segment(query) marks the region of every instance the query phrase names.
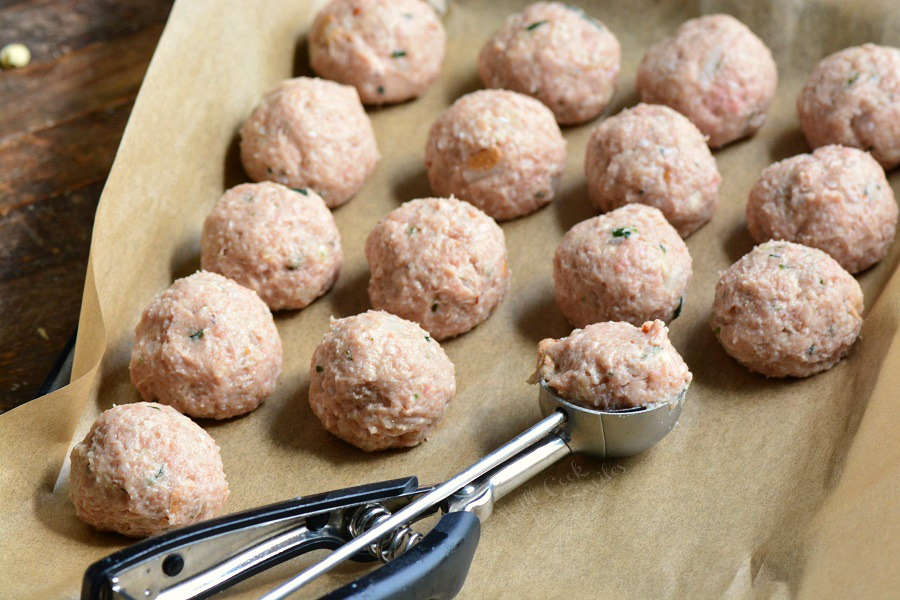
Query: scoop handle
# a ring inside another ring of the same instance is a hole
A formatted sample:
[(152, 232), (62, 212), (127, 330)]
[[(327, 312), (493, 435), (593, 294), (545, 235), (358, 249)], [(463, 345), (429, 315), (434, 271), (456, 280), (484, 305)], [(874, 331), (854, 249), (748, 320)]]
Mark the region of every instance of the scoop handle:
[(324, 596), (320, 600), (338, 600), (351, 598), (359, 600), (447, 600), (456, 596), (464, 584), (480, 537), (480, 522), (477, 516), (470, 512), (450, 512), (442, 517), (436, 526), (410, 550), (376, 570)]
[[(339, 518), (343, 512), (368, 503), (389, 501), (419, 492), (417, 477), (408, 477), (306, 496), (202, 522), (141, 541), (94, 563), (86, 570), (82, 585), (81, 600), (106, 600), (116, 598), (186, 598), (203, 597), (294, 556), (316, 549), (335, 549), (348, 541)], [(363, 561), (374, 560), (367, 552), (360, 552), (352, 558)]]

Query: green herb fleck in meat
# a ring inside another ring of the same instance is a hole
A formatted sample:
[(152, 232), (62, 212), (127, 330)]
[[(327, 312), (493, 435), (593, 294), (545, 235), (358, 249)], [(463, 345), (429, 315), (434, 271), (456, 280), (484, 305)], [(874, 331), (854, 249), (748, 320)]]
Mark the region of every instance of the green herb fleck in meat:
[(820, 278), (819, 281), (820, 285), (823, 285), (824, 287), (825, 283), (824, 280)]
[(431, 305), (431, 310), (432, 312), (436, 312), (438, 309), (439, 304), (436, 302)]
[(612, 230), (612, 236), (616, 238), (628, 238), (638, 230), (636, 228), (628, 227), (622, 227)]
[(408, 227), (406, 231), (407, 235), (411, 235), (415, 234), (418, 230), (415, 226), (412, 225)]
[(716, 327), (714, 331), (714, 335), (718, 337), (720, 335), (721, 331), (721, 326), (717, 327)]
[(407, 55), (407, 51), (405, 50), (396, 50), (391, 53), (391, 58), (399, 58), (406, 57)]
[(815, 344), (812, 344), (807, 350), (807, 354), (808, 356), (812, 356), (815, 352)]
[(659, 247), (660, 249), (663, 253), (667, 253), (667, 250), (665, 246), (661, 243), (659, 243)]
[(849, 87), (852, 86), (859, 78), (860, 77), (860, 73), (858, 72), (854, 72), (848, 79), (846, 84), (848, 88)]
[(295, 191), (305, 196), (308, 196), (309, 192), (308, 188), (291, 188)]
[(418, 393), (414, 393), (414, 400), (418, 400), (419, 399), (419, 395)]
[(660, 353), (662, 350), (662, 346), (653, 345), (644, 352), (640, 360), (645, 360)]
[(778, 254), (775, 254), (771, 253), (767, 256), (775, 258), (782, 258), (782, 256)]
[(315, 369), (317, 373), (322, 373), (324, 370), (324, 368), (320, 365), (316, 365)]
[(542, 20), (530, 24), (526, 28), (527, 31), (532, 31), (543, 25), (547, 24), (549, 22), (546, 20)]
[(160, 479), (161, 479), (164, 473), (164, 465), (161, 465), (158, 471), (151, 477), (147, 479), (147, 485), (153, 485)]
[(785, 270), (788, 269), (792, 269), (793, 267), (789, 265), (782, 263), (779, 264), (779, 269)]
[(378, 87), (377, 85), (376, 92), (380, 95), (386, 94), (385, 93), (385, 89), (383, 85), (379, 85)]
[(201, 339), (204, 337), (204, 331), (202, 328), (191, 333), (189, 336), (192, 340), (196, 340)]
[(426, 342), (431, 342), (432, 340), (432, 339), (429, 335), (425, 335), (424, 338)]
[(350, 350), (348, 348), (345, 352), (345, 355), (348, 361), (353, 361), (353, 358)]

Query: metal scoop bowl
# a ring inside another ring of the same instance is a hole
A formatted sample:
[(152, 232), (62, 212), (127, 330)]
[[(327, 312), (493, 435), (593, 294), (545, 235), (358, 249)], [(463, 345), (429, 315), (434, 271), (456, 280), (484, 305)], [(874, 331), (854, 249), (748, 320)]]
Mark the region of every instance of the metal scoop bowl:
[(565, 430), (569, 438), (567, 443), (573, 452), (582, 452), (598, 458), (634, 456), (650, 448), (671, 431), (680, 417), (684, 398), (683, 392), (671, 402), (665, 402), (646, 407), (607, 411), (589, 409), (572, 403), (563, 398), (547, 385), (540, 382), (539, 402), (542, 414), (546, 417), (556, 411), (561, 411), (567, 416)]

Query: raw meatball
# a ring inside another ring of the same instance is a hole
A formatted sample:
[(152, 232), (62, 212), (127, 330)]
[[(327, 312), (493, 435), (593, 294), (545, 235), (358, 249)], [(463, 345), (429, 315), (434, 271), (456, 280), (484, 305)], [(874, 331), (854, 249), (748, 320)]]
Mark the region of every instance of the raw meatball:
[(369, 311), (352, 317), (331, 321), (331, 328), (313, 354), (309, 398), (311, 409), (330, 433), (366, 451), (415, 446), (424, 441), (443, 416), (447, 405), (455, 394), (455, 368), (441, 346), (416, 324), (382, 311)]
[(620, 46), (617, 39), (604, 25), (585, 14), (581, 9), (556, 2), (538, 2), (511, 16), (482, 49), (479, 56), (479, 73), (486, 87), (508, 89), (533, 96), (549, 107), (560, 124), (578, 124), (592, 119), (603, 111), (614, 94), (620, 66)]
[(608, 211), (629, 203), (641, 203), (659, 208), (682, 237), (687, 237), (711, 219), (717, 207), (720, 178), (715, 161), (702, 134), (687, 118), (667, 106), (640, 104), (603, 121), (592, 133), (586, 149), (585, 169), (591, 201), (600, 211)]
[(509, 275), (504, 234), (495, 221), (470, 204), (451, 198), (429, 198), (406, 202), (379, 222), (366, 239), (365, 252), (371, 274), (368, 290), (372, 305), (418, 323), (439, 340), (464, 333), (488, 318), (502, 300), (509, 286)]
[(692, 261), (685, 243), (658, 209), (640, 204), (630, 204), (603, 215), (578, 223), (568, 231), (555, 251), (553, 275), (556, 301), (564, 316), (576, 327), (583, 327), (591, 323), (606, 321), (626, 321), (636, 325), (655, 319), (668, 321), (680, 315), (684, 294), (692, 272)]
[(460, 97), (431, 127), (425, 153), (425, 163), (430, 183), (436, 194), (443, 196), (455, 195), (471, 203), (498, 220), (510, 219), (530, 213), (550, 202), (555, 194), (566, 161), (566, 143), (551, 111), (537, 100), (515, 92), (500, 90), (482, 90)]
[(129, 367), (132, 382), (143, 398), (167, 404), (193, 417), (223, 419), (253, 411), (273, 391), (282, 367), (282, 344), (271, 313), (255, 292), (215, 273), (202, 271), (177, 280), (167, 289), (155, 297), (144, 311), (135, 330), (135, 340)]
[(330, 289), (338, 277), (343, 260), (339, 233), (331, 213), (320, 196), (308, 188), (292, 190), (275, 182), (238, 185), (225, 193), (205, 220), (201, 240), (203, 269), (222, 274), (256, 291), (272, 310), (303, 308)]
[(168, 529), (183, 526), (215, 516), (226, 502), (229, 492), (218, 447), (212, 437), (196, 424), (169, 406), (153, 403), (138, 402), (114, 407), (103, 412), (94, 423), (86, 437), (71, 451), (70, 493), (78, 518), (99, 529), (114, 531), (133, 537), (155, 535)]
[(776, 163), (766, 168), (751, 191), (746, 209), (747, 224), (753, 238), (760, 243), (771, 239), (792, 241), (824, 250), (852, 274), (868, 268), (886, 256), (895, 237), (898, 209), (892, 190), (881, 167), (869, 154), (857, 149), (833, 145), (819, 148), (811, 154), (802, 154)]
[(716, 287), (711, 326), (726, 352), (749, 369), (770, 377), (804, 377), (829, 369), (845, 356), (858, 336), (862, 324), (863, 296), (860, 286), (835, 260), (820, 250), (789, 242), (772, 241), (757, 246), (723, 273)]
[(645, 322), (639, 327), (623, 322), (607, 322), (591, 324), (583, 329), (576, 329), (567, 337), (559, 339), (544, 339), (538, 345), (537, 367), (529, 382), (534, 383), (543, 382), (568, 401), (592, 409), (607, 411), (650, 406), (666, 403), (678, 404), (683, 401), (692, 376), (685, 362), (669, 340), (667, 328), (662, 321)]
[(372, 172), (380, 158), (371, 124), (354, 88), (321, 79), (301, 77), (285, 81), (266, 94), (242, 127), (240, 133), (241, 158), (247, 174), (256, 181), (272, 180), (293, 188), (313, 188), (331, 208), (344, 204), (357, 192)]
[(797, 100), (797, 109), (801, 126), (808, 142), (813, 148), (828, 144), (840, 144), (869, 150), (885, 169), (891, 169), (900, 164), (900, 49), (871, 44), (844, 49), (823, 59), (809, 77)]
[(416, 97), (423, 93), (438, 76), (444, 55), (446, 36), (444, 30), (433, 9), (421, 0), (332, 0), (316, 15), (309, 38), (309, 49), (312, 68), (319, 76), (355, 86), (364, 104), (377, 104), (399, 102)]
[(701, 17), (684, 22), (674, 36), (657, 43), (648, 50), (639, 67), (636, 84), (643, 102), (666, 104), (688, 117), (708, 138), (709, 146), (718, 147), (754, 133), (763, 125), (777, 86), (777, 70), (770, 49), (743, 24), (729, 15), (720, 14)]

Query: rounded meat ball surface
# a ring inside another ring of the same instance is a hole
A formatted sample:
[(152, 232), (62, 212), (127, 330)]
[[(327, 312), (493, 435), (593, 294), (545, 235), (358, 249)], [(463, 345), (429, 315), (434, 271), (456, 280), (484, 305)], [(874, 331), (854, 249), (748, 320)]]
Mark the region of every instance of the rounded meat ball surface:
[(551, 111), (537, 100), (519, 93), (503, 90), (481, 90), (463, 96), (441, 115), (431, 128), (425, 151), (425, 165), (432, 189), (439, 196), (456, 196), (473, 204), (495, 219), (506, 220), (528, 214), (549, 203), (554, 198), (566, 159), (566, 143)]
[(71, 452), (70, 493), (78, 518), (98, 529), (112, 531), (134, 537), (148, 536), (210, 518), (218, 513), (227, 499), (229, 492), (218, 447), (212, 437), (196, 424), (169, 406), (153, 403), (139, 402), (114, 407), (102, 412), (86, 436)]
[(666, 403), (677, 404), (682, 402), (693, 376), (683, 359), (668, 339), (668, 331), (663, 321), (644, 322), (640, 327), (625, 322), (607, 322), (591, 324), (583, 329), (576, 329), (567, 337), (559, 339), (544, 339), (538, 345), (538, 356), (536, 369), (528, 382), (533, 383), (543, 382), (566, 400), (590, 409), (608, 411), (651, 406)]
[(566, 319), (576, 327), (584, 327), (591, 323), (607, 321), (626, 321), (635, 325), (656, 319), (668, 321), (678, 316), (692, 271), (692, 261), (686, 245), (675, 229), (668, 223), (658, 209), (640, 204), (629, 204), (606, 214), (578, 223), (566, 233), (555, 252), (553, 277), (556, 302)]
[(176, 281), (153, 299), (144, 311), (136, 328), (129, 369), (132, 382), (143, 399), (167, 404), (192, 417), (222, 419), (250, 412), (274, 391), (282, 366), (282, 344), (270, 310), (255, 292), (215, 273), (201, 271)]
[(504, 298), (509, 286), (509, 274), (504, 234), (495, 221), (470, 204), (451, 198), (429, 198), (406, 202), (379, 222), (366, 239), (365, 252), (371, 274), (368, 289), (371, 305), (418, 323), (439, 340), (462, 334), (487, 319)]
[(640, 104), (603, 121), (592, 133), (586, 149), (585, 170), (591, 202), (601, 211), (608, 211), (630, 203), (646, 204), (660, 209), (682, 237), (687, 237), (711, 219), (718, 205), (718, 191), (721, 180), (715, 161), (702, 134), (686, 117), (667, 106)]
[(801, 127), (809, 144), (814, 148), (829, 144), (838, 144), (860, 148), (871, 152), (875, 159), (886, 169), (891, 169), (900, 164), (900, 48), (865, 44), (857, 47), (846, 48), (823, 59), (811, 73), (797, 100), (797, 109)]
[(446, 37), (443, 27), (433, 9), (421, 0), (332, 0), (316, 15), (309, 37), (310, 64), (319, 76), (354, 86), (364, 104), (378, 104), (400, 102), (419, 96), (429, 87), (439, 74), (444, 55)]
[(756, 247), (724, 272), (716, 286), (711, 326), (726, 352), (749, 369), (769, 377), (805, 377), (831, 368), (845, 356), (857, 338), (862, 324), (863, 294), (858, 282), (832, 258), (820, 250), (789, 242), (771, 241)]
[(418, 325), (382, 311), (370, 311), (358, 315), (331, 321), (331, 326), (312, 356), (309, 402), (313, 412), (329, 432), (362, 450), (371, 451), (414, 446), (425, 440), (443, 416), (447, 405), (455, 394), (455, 367), (437, 341)]
[(854, 148), (833, 145), (819, 148), (811, 154), (803, 154), (777, 162), (765, 169), (751, 191), (746, 209), (746, 221), (751, 234), (757, 242), (775, 239), (796, 242), (825, 251), (851, 273), (859, 272), (871, 266), (886, 256), (895, 237), (898, 211), (893, 192), (880, 165), (867, 153)]
[(262, 300), (273, 310), (303, 308), (330, 289), (338, 277), (343, 260), (339, 233), (331, 213), (320, 196), (308, 188), (291, 189), (271, 181), (254, 184), (243, 184), (226, 191), (205, 220), (201, 239), (201, 263), (204, 270), (219, 273), (257, 292)]
[(636, 85), (643, 102), (668, 105), (688, 117), (708, 139), (710, 147), (720, 147), (730, 142), (753, 134), (763, 125), (777, 86), (777, 69), (770, 50), (748, 27), (729, 15), (717, 14), (692, 19), (682, 24), (673, 36), (655, 44), (648, 50), (639, 66)]
[(373, 171), (380, 158), (371, 124), (353, 87), (315, 78), (300, 77), (284, 81), (264, 96), (240, 130), (240, 147), (242, 163), (247, 174), (255, 181), (274, 181), (292, 188), (313, 188), (331, 208), (342, 205), (354, 195)]
[(509, 17), (482, 49), (479, 56), (479, 74), (486, 87), (508, 89), (535, 97), (551, 109), (560, 124), (577, 124), (593, 119), (605, 109), (614, 94), (620, 67), (620, 45), (615, 36), (602, 24), (575, 7), (556, 2), (538, 2)]

